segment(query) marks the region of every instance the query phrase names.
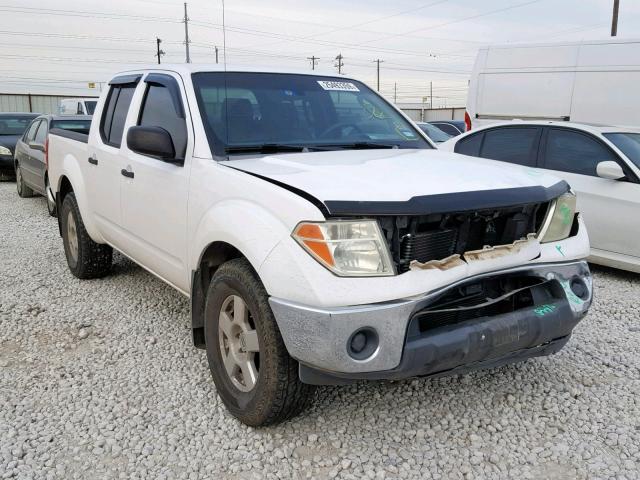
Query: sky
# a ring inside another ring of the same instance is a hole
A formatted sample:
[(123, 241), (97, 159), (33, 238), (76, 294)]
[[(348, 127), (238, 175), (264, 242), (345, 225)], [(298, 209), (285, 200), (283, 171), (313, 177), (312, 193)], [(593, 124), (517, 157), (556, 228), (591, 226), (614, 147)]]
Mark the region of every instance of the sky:
[[(434, 107), (464, 106), (469, 75), (479, 47), (490, 44), (557, 42), (609, 38), (613, 0), (296, 0), (225, 0), (225, 12), (227, 64), (311, 69), (311, 56), (319, 57), (316, 69), (336, 73), (335, 58), (342, 53), (345, 73), (377, 88), (375, 59), (380, 59), (380, 90), (383, 95), (398, 102), (428, 102), (432, 85)], [(101, 87), (116, 71), (156, 63), (156, 38), (162, 39), (162, 63), (181, 63), (185, 61), (184, 0), (54, 0), (0, 0), (0, 93), (37, 93), (75, 95), (98, 95)], [(188, 0), (191, 61), (195, 63), (214, 63), (216, 45), (221, 63), (224, 53), (222, 0)], [(640, 0), (620, 0), (619, 38), (633, 38), (640, 29)], [(88, 89), (89, 82), (96, 82), (96, 89)]]

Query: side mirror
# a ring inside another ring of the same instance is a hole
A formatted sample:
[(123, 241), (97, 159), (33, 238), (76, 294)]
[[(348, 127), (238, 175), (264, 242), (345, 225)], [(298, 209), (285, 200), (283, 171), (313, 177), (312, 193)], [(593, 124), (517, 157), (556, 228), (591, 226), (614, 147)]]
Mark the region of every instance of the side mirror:
[(618, 180), (623, 178), (626, 176), (621, 166), (617, 163), (613, 161), (604, 161), (597, 164), (596, 171), (598, 176), (602, 178), (613, 180)]
[(45, 152), (45, 146), (42, 144), (32, 142), (30, 143), (29, 144), (29, 148), (35, 150), (43, 152)]
[(166, 162), (182, 164), (184, 160), (176, 158), (174, 145), (171, 136), (168, 131), (160, 127), (148, 126), (134, 126), (129, 128), (127, 135), (127, 142), (128, 148), (137, 153), (150, 156), (156, 157)]

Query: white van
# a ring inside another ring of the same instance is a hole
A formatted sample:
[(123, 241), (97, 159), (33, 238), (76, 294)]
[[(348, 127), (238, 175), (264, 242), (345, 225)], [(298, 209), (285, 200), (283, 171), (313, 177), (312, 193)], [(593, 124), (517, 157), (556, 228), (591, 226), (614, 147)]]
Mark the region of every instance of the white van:
[(634, 127), (640, 127), (640, 40), (605, 39), (607, 40), (570, 43), (489, 46), (479, 51), (471, 77), (465, 119), (468, 129), (499, 121), (514, 119), (568, 121)]
[(77, 98), (61, 99), (59, 106), (59, 115), (93, 115), (98, 99), (96, 98), (86, 97), (88, 98)]

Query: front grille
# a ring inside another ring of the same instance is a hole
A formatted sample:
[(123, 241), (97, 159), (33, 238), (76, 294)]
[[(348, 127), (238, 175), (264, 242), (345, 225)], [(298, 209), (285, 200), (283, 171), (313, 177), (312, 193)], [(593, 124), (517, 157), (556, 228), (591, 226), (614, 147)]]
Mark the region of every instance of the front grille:
[(454, 254), (462, 255), (466, 252), (481, 249), (487, 246), (507, 245), (538, 231), (541, 225), (550, 203), (546, 202), (514, 207), (508, 207), (490, 210), (440, 214), (433, 214), (422, 216), (399, 216), (379, 217), (378, 220), (385, 235), (398, 272), (402, 273), (408, 271), (412, 261), (424, 263), (434, 260), (442, 260)]

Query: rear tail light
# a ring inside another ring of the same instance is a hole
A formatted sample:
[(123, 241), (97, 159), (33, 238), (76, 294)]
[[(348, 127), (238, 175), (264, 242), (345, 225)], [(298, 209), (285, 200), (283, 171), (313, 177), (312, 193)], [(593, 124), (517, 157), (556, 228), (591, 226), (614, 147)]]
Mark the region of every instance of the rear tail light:
[(466, 131), (470, 131), (472, 127), (471, 124), (471, 119), (469, 114), (466, 110), (465, 112), (464, 119), (466, 130)]

